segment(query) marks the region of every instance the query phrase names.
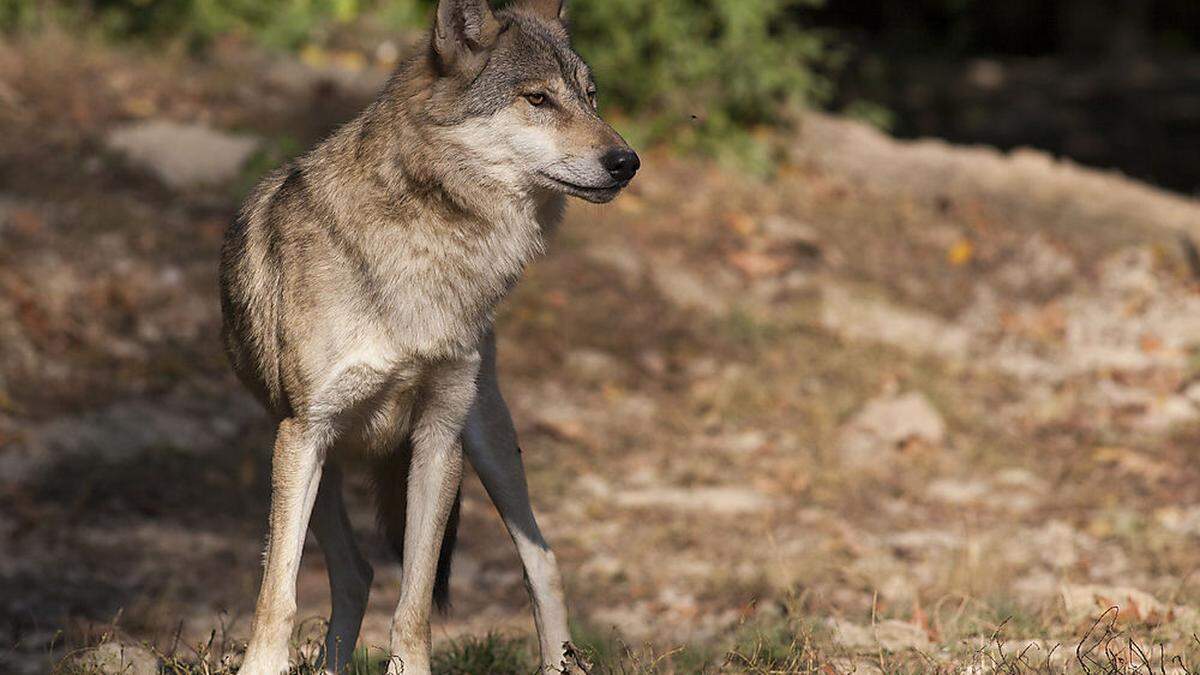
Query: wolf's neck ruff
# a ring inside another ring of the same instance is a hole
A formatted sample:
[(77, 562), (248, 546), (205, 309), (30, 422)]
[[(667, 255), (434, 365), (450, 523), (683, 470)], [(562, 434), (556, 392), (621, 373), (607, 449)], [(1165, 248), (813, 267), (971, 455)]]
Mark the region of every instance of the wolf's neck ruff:
[(398, 342), (401, 354), (438, 359), (471, 349), (490, 324), (495, 307), (531, 260), (545, 252), (545, 233), (556, 225), (563, 210), (563, 197), (526, 183), (510, 168), (511, 158), (491, 146), (480, 126), (467, 121), (453, 126), (430, 125), (420, 107), (424, 102), (418, 92), (430, 86), (415, 65), (402, 69), (378, 101), (299, 161), (303, 189), (324, 218), (323, 230), (335, 256), (322, 262), (331, 274), (350, 277), (371, 301), (373, 312)]

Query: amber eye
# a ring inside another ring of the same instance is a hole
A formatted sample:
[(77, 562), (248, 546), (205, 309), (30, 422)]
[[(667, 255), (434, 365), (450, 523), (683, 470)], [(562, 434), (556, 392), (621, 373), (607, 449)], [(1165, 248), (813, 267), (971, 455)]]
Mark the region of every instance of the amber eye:
[(547, 101), (546, 95), (542, 93), (530, 93), (523, 96), (533, 107), (542, 107)]
[(597, 90), (589, 90), (587, 93), (588, 99), (590, 103), (595, 108), (597, 104)]

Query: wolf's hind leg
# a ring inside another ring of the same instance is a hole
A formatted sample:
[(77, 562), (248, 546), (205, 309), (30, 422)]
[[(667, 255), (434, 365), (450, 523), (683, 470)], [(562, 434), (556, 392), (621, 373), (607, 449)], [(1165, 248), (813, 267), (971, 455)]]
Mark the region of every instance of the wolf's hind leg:
[(325, 667), (329, 673), (343, 673), (351, 661), (366, 608), (373, 576), (372, 567), (357, 546), (343, 500), (341, 468), (337, 463), (330, 461), (324, 467), (310, 525), (325, 557), (329, 577), (332, 607), (325, 644)]
[(559, 673), (570, 668), (564, 665), (566, 646), (571, 641), (562, 581), (554, 554), (540, 531), (531, 507), (522, 459), (510, 413), (500, 391), (496, 375), (494, 335), (489, 335), (481, 348), (482, 358), (476, 401), (469, 415), (463, 436), (466, 454), (496, 506), (515, 544), (524, 569), (539, 638), (543, 673)]
[(296, 615), (296, 581), (309, 518), (317, 495), (325, 449), (320, 435), (292, 418), (280, 422), (272, 459), (272, 490), (264, 573), (253, 621), (251, 637), (240, 675), (277, 675), (287, 671), (289, 664), (289, 642)]

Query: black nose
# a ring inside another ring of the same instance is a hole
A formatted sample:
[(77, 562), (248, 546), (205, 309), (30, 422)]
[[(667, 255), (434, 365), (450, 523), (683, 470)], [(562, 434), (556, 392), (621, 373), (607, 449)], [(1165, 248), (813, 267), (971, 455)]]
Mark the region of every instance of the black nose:
[(615, 180), (622, 183), (631, 180), (640, 168), (640, 158), (633, 150), (626, 148), (609, 150), (601, 159), (601, 164)]

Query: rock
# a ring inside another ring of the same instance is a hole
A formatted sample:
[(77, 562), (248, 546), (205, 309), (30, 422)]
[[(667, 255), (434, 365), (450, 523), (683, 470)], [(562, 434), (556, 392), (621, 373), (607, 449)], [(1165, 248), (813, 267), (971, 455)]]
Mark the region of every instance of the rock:
[(593, 261), (616, 272), (623, 280), (627, 286), (634, 287), (641, 283), (643, 277), (645, 265), (639, 253), (633, 248), (624, 244), (612, 243), (606, 243), (587, 247), (586, 255)]
[(1193, 537), (1200, 536), (1200, 506), (1182, 508), (1174, 506), (1161, 509), (1155, 515), (1161, 526), (1174, 534)]
[(1012, 585), (1012, 592), (1029, 604), (1035, 605), (1054, 598), (1059, 594), (1060, 590), (1058, 575), (1042, 571), (1037, 571), (1015, 580)]
[[(1027, 381), (1059, 382), (1075, 376), (1111, 373), (1146, 373), (1157, 370), (1186, 370), (1190, 354), (1200, 342), (1200, 296), (1170, 274), (1159, 269), (1152, 250), (1145, 246), (1121, 251), (1101, 262), (1098, 282), (1064, 296), (1048, 307), (1027, 306), (1012, 313), (1005, 326), (1007, 339), (990, 359), (997, 368)], [(1137, 405), (1150, 405), (1144, 418), (1135, 424), (1149, 430), (1162, 430), (1196, 415), (1181, 397), (1158, 404), (1146, 398), (1158, 392), (1124, 392), (1147, 400)], [(1054, 329), (1041, 336), (1028, 334), (1028, 327), (1046, 319), (1046, 309), (1053, 309)]]
[(959, 359), (966, 358), (970, 343), (970, 334), (964, 329), (925, 312), (897, 306), (885, 301), (858, 296), (838, 286), (825, 286), (823, 293), (821, 322), (826, 329), (850, 340), (885, 344), (911, 354), (930, 355)]
[(534, 421), (540, 429), (566, 442), (579, 443), (587, 447), (596, 447), (599, 438), (596, 434), (601, 421), (587, 409), (576, 403), (573, 395), (553, 382), (538, 390), (526, 390), (513, 397), (517, 407), (530, 411)]
[(997, 278), (1001, 285), (1012, 292), (1041, 293), (1045, 294), (1054, 292), (1066, 286), (1076, 276), (1077, 267), (1074, 260), (1043, 235), (1039, 233), (1026, 240), (1018, 249), (1013, 258), (997, 271)]
[(951, 505), (965, 505), (977, 503), (988, 497), (992, 490), (988, 483), (981, 481), (967, 481), (951, 479), (942, 479), (934, 481), (927, 486), (926, 493), (932, 499)]
[(612, 488), (604, 479), (597, 475), (592, 473), (587, 473), (580, 476), (576, 481), (576, 485), (578, 489), (599, 499), (607, 499), (611, 497), (612, 492)]
[(946, 433), (945, 422), (937, 411), (922, 394), (912, 392), (896, 397), (879, 398), (870, 402), (843, 428), (840, 445), (843, 461), (855, 466), (878, 466), (881, 454), (913, 441), (918, 441), (934, 447), (944, 444)]
[(158, 659), (148, 649), (138, 646), (109, 642), (88, 650), (76, 657), (76, 662), (81, 671), (125, 675), (155, 675), (158, 671)]
[(650, 508), (659, 507), (685, 511), (703, 511), (731, 515), (766, 511), (772, 507), (772, 501), (762, 494), (749, 489), (726, 487), (707, 487), (689, 488), (653, 487), (644, 489), (620, 491), (616, 494), (614, 501), (618, 506), (626, 508)]
[(910, 649), (925, 651), (930, 648), (930, 641), (926, 632), (920, 627), (914, 624), (896, 620), (883, 621), (873, 626), (861, 626), (840, 620), (832, 619), (829, 624), (837, 641), (848, 648), (858, 650), (876, 650), (880, 648), (889, 652), (898, 652)]
[(1061, 592), (1067, 615), (1072, 621), (1083, 621), (1096, 619), (1113, 607), (1118, 607), (1120, 620), (1139, 622), (1154, 625), (1170, 622), (1183, 617), (1191, 618), (1192, 613), (1184, 608), (1177, 608), (1167, 605), (1148, 593), (1131, 587), (1125, 587), (1090, 585), (1063, 585)]
[(769, 439), (766, 433), (760, 430), (751, 430), (723, 436), (715, 440), (715, 445), (730, 453), (740, 455), (751, 455), (758, 452), (768, 445)]
[(766, 238), (773, 244), (793, 247), (815, 255), (820, 253), (820, 237), (814, 228), (795, 220), (781, 216), (773, 216), (765, 219), (762, 223), (762, 231)]
[(857, 559), (845, 569), (848, 577), (859, 581), (885, 601), (897, 605), (909, 605), (918, 598), (918, 589), (910, 575), (912, 566), (901, 562), (890, 554), (878, 553), (866, 555)]
[(938, 139), (898, 140), (864, 123), (821, 113), (807, 112), (793, 151), (793, 162), (818, 169), (829, 180), (839, 180), (855, 185), (869, 185), (874, 191), (932, 202), (949, 193), (963, 198), (978, 195), (1011, 211), (1013, 204), (1044, 209), (1066, 222), (1081, 222), (1085, 218), (1132, 224), (1152, 223), (1169, 230), (1187, 232), (1196, 226), (1200, 211), (1194, 199), (1153, 187), (1113, 172), (1097, 171), (1034, 150), (1020, 149), (1007, 153), (983, 146), (959, 147)]
[(617, 379), (624, 375), (627, 369), (621, 361), (609, 354), (597, 350), (585, 349), (578, 349), (568, 353), (565, 360), (565, 366), (569, 371), (588, 380), (603, 381)]
[(586, 576), (607, 581), (620, 579), (625, 573), (625, 563), (617, 557), (603, 554), (598, 554), (590, 558), (581, 565), (580, 572)]
[(839, 673), (852, 673), (855, 675), (884, 675), (884, 671), (880, 668), (877, 661), (870, 658), (863, 658), (833, 657), (828, 660), (828, 672)]
[(1043, 492), (1046, 488), (1046, 483), (1028, 470), (1023, 468), (1009, 468), (998, 472), (995, 476), (995, 480), (998, 484), (1013, 488), (1022, 488), (1037, 492)]
[(1093, 552), (1098, 544), (1091, 538), (1063, 521), (1053, 520), (1036, 529), (1027, 530), (1017, 539), (1024, 544), (1021, 548), (1026, 555), (1032, 556), (1045, 566), (1057, 570), (1066, 570), (1077, 564), (1082, 556)]
[(1005, 65), (1000, 61), (989, 59), (976, 59), (970, 63), (966, 76), (974, 86), (984, 89), (993, 90), (1001, 88), (1006, 79)]
[(856, 429), (876, 435), (880, 439), (890, 443), (897, 444), (914, 439), (919, 439), (934, 445), (939, 445), (945, 440), (946, 430), (944, 420), (924, 395), (916, 392), (911, 392), (897, 397), (877, 399), (870, 402), (861, 410), (852, 423)]
[(607, 629), (614, 629), (623, 637), (627, 639), (641, 639), (652, 633), (655, 614), (644, 601), (630, 605), (598, 608), (592, 611), (590, 618), (592, 623)]
[(661, 295), (673, 304), (683, 309), (696, 310), (715, 316), (725, 315), (727, 305), (720, 293), (699, 276), (685, 268), (666, 263), (661, 263), (654, 266), (652, 272), (652, 281)]
[(134, 162), (145, 166), (171, 187), (181, 189), (225, 183), (236, 177), (244, 164), (260, 145), (259, 139), (216, 130), (200, 124), (184, 124), (162, 120), (133, 123), (113, 129), (107, 136), (106, 143), (110, 149), (122, 153)]
[(1137, 426), (1143, 430), (1153, 432), (1163, 432), (1182, 425), (1189, 424), (1200, 418), (1200, 410), (1190, 397), (1179, 395), (1153, 399), (1151, 403), (1137, 420)]
[(959, 549), (966, 545), (963, 537), (945, 530), (937, 529), (901, 531), (884, 537), (884, 542), (891, 548), (909, 558), (920, 556), (929, 556)]

